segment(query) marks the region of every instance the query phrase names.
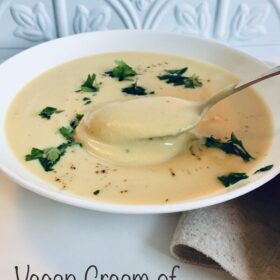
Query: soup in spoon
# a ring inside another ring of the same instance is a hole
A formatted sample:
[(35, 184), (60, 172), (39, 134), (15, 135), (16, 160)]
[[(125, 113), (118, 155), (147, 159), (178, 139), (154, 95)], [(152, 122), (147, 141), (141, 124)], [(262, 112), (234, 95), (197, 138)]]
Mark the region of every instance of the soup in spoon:
[(190, 101), (185, 100), (172, 97), (143, 97), (125, 101), (113, 102), (87, 112), (86, 113), (76, 130), (76, 139), (89, 151), (93, 154), (120, 164), (128, 164), (138, 165), (153, 164), (163, 162), (186, 150), (196, 138), (194, 134), (190, 133), (185, 133), (178, 136), (178, 128), (183, 128), (187, 121), (193, 122), (197, 114), (196, 110), (190, 106), (190, 110), (185, 110)]
[[(52, 69), (36, 78), (23, 88), (16, 97), (10, 107), (6, 119), (7, 136), (12, 150), (26, 168), (62, 191), (92, 199), (114, 203), (137, 204), (160, 204), (191, 200), (225, 191), (225, 186), (246, 178), (264, 158), (271, 142), (273, 126), (269, 110), (259, 95), (251, 88), (246, 90), (248, 94), (237, 94), (221, 102), (209, 111), (202, 122), (191, 133), (155, 138), (146, 138), (154, 127), (144, 120), (151, 112), (157, 116), (153, 124), (163, 131), (173, 126), (167, 114), (157, 110), (158, 105), (152, 104), (150, 109), (138, 115), (144, 119), (135, 136), (124, 119), (137, 110), (137, 104), (152, 98), (162, 97), (164, 102), (160, 105), (171, 114), (181, 116), (179, 104), (173, 112), (171, 106), (179, 100), (189, 102), (199, 102), (207, 99), (221, 88), (238, 80), (235, 76), (225, 70), (215, 66), (186, 58), (163, 54), (130, 52), (106, 54), (83, 58), (65, 64)], [(97, 117), (109, 119), (108, 124), (116, 119), (112, 109), (119, 102), (126, 102), (125, 112), (118, 112), (123, 118), (116, 131), (110, 131), (110, 125), (104, 126), (94, 120), (94, 114), (106, 106), (106, 110)], [(191, 114), (181, 118), (192, 118)]]

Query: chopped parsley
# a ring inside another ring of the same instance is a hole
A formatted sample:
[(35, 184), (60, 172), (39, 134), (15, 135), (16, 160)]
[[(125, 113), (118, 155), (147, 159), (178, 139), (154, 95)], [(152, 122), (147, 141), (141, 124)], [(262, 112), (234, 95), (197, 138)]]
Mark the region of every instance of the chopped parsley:
[(122, 93), (123, 92), (130, 95), (134, 95), (141, 96), (150, 94), (154, 94), (153, 90), (152, 92), (147, 92), (145, 88), (141, 86), (139, 86), (138, 87), (137, 82), (134, 83), (129, 86), (122, 89)]
[(227, 154), (233, 154), (239, 156), (245, 161), (249, 161), (254, 158), (248, 152), (245, 148), (241, 140), (238, 139), (232, 131), (232, 133), (230, 138), (231, 139), (226, 142), (222, 142), (222, 141), (213, 137), (214, 136), (206, 137), (205, 143), (206, 147), (211, 148), (217, 148), (222, 150)]
[(248, 177), (249, 176), (245, 173), (230, 173), (227, 175), (219, 176), (218, 179), (225, 187), (229, 187), (229, 186), (238, 182), (241, 180), (247, 179)]
[(200, 87), (202, 86), (202, 82), (200, 80), (198, 75), (194, 74), (191, 76), (183, 76), (183, 75), (188, 69), (189, 68), (185, 67), (181, 69), (171, 70), (166, 70), (164, 71), (168, 74), (165, 74), (158, 76), (159, 79), (164, 81), (169, 84), (173, 84), (175, 86), (183, 86), (186, 88), (195, 88)]
[(73, 135), (76, 128), (80, 122), (83, 117), (84, 116), (80, 114), (76, 114), (75, 118), (71, 121), (69, 126), (67, 127), (61, 127), (59, 130), (60, 134), (70, 143), (74, 144), (75, 142), (73, 138)]
[(66, 140), (71, 141), (73, 140), (73, 136), (74, 130), (73, 128), (69, 126), (70, 127), (61, 127), (59, 130), (60, 133)]
[(76, 92), (98, 92), (99, 90), (99, 85), (96, 81), (96, 74), (91, 74), (93, 75), (88, 74), (88, 76), (84, 83), (81, 86), (79, 90), (76, 90)]
[(130, 78), (136, 76), (137, 74), (135, 70), (124, 62), (125, 61), (120, 60), (116, 60), (115, 63), (117, 66), (111, 70), (106, 72), (105, 73), (109, 75), (109, 76), (113, 78), (117, 78), (120, 81), (126, 80), (130, 80)]
[(84, 115), (82, 114), (76, 114), (75, 118), (70, 122), (70, 126), (74, 129), (76, 129), (77, 125), (78, 126)]
[(42, 150), (37, 148), (32, 148), (30, 155), (26, 155), (25, 160), (28, 161), (34, 160), (38, 160), (46, 172), (53, 171), (53, 166), (59, 161), (61, 157), (65, 154), (66, 150), (70, 145), (69, 143), (64, 143), (56, 147), (52, 147), (48, 148)]
[(61, 158), (65, 153), (68, 147), (70, 147), (78, 143), (74, 142), (73, 135), (75, 129), (78, 125), (83, 116), (84, 115), (77, 114), (75, 118), (70, 122), (70, 126), (68, 127), (63, 127), (59, 129), (60, 134), (68, 141), (65, 143), (63, 143), (56, 147), (51, 147), (44, 149), (34, 148), (34, 146), (31, 150), (31, 153), (25, 156), (25, 160), (27, 161), (38, 160), (41, 165), (46, 172), (53, 171), (53, 167)]
[(166, 72), (173, 75), (182, 76), (188, 69), (188, 67), (185, 67), (181, 69), (171, 70), (165, 70)]
[(255, 171), (254, 174), (261, 172), (263, 172), (268, 171), (272, 169), (274, 165), (269, 165), (267, 166), (266, 166)]
[[(240, 181), (241, 180), (243, 180), (249, 178), (249, 176), (245, 173), (237, 173), (233, 172), (226, 175), (225, 175), (217, 177), (220, 182), (226, 187), (227, 187)], [(272, 169), (273, 167), (273, 165), (269, 165), (259, 169), (252, 174), (255, 174), (260, 172), (264, 172)]]
[(100, 190), (97, 190), (92, 193), (95, 195), (96, 195), (100, 194)]
[(44, 155), (44, 150), (43, 150), (36, 148), (32, 148), (31, 153), (25, 156), (26, 161), (29, 161), (39, 159)]
[(42, 117), (40, 118), (49, 119), (50, 119), (53, 114), (57, 114), (63, 112), (63, 110), (58, 110), (57, 108), (51, 107), (47, 106), (49, 107), (45, 107), (38, 115)]
[(83, 100), (84, 101), (84, 105), (88, 105), (92, 103), (91, 99), (88, 97), (84, 97)]

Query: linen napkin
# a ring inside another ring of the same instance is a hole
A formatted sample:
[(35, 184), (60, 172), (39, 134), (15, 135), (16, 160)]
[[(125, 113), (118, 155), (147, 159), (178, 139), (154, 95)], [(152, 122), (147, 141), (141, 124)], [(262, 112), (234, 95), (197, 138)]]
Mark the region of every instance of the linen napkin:
[(241, 197), (222, 204), (183, 213), (176, 228), (170, 248), (173, 255), (183, 261), (214, 268), (223, 269), (230, 273), (235, 278), (241, 280), (276, 280), (280, 279), (280, 175), (268, 183), (256, 190)]

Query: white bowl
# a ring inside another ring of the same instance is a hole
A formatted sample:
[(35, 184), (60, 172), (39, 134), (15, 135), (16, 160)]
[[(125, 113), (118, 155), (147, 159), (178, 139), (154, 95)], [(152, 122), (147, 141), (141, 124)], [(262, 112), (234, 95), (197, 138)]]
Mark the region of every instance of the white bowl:
[(11, 151), (5, 137), (4, 120), (6, 112), (13, 98), (26, 83), (47, 70), (64, 62), (85, 56), (102, 53), (124, 51), (141, 51), (162, 52), (190, 57), (218, 65), (229, 70), (238, 76), (246, 78), (265, 71), (268, 67), (263, 63), (248, 55), (224, 45), (208, 40), (187, 36), (147, 31), (108, 31), (104, 32), (86, 33), (55, 40), (36, 46), (21, 53), (8, 60), (0, 66), (0, 131), (1, 135), (0, 142), (0, 168), (22, 186), (43, 196), (65, 203), (85, 208), (109, 212), (132, 213), (164, 213), (195, 209), (223, 202), (249, 192), (262, 185), (277, 175), (280, 171), (280, 96), (279, 92), (280, 84), (279, 78), (274, 78), (259, 84), (257, 88), (272, 111), (275, 127), (275, 133), (272, 144), (267, 157), (261, 165), (274, 164), (274, 168), (267, 172), (252, 177), (244, 183), (228, 188), (223, 193), (188, 202), (183, 202), (167, 205), (124, 205), (99, 202), (60, 192), (34, 175), (19, 163)]

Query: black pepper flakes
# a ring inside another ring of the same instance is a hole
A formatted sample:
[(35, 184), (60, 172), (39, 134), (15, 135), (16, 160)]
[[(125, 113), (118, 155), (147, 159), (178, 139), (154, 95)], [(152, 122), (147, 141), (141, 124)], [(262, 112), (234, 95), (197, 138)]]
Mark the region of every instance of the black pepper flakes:
[(70, 169), (75, 170), (77, 169), (75, 165), (73, 164), (71, 164), (70, 167)]
[(169, 171), (172, 177), (173, 175), (173, 177), (177, 175), (176, 174), (173, 170), (173, 169), (170, 168)]
[(194, 147), (192, 146), (190, 146), (189, 150), (192, 156), (193, 156), (197, 158), (197, 160), (201, 160), (201, 158), (196, 152), (195, 154)]

